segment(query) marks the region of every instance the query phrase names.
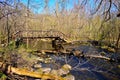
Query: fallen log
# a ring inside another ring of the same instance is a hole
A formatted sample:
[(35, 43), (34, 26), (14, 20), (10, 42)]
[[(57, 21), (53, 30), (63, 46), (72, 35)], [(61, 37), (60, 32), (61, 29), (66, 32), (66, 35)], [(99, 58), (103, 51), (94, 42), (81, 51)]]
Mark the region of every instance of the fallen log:
[(38, 50), (33, 52), (42, 53), (57, 53), (59, 51), (53, 50)]
[(12, 67), (12, 66), (2, 62), (0, 62), (0, 69), (3, 73), (8, 74), (16, 74), (22, 76), (26, 76), (36, 78), (44, 79), (57, 80), (66, 80), (66, 79), (59, 76), (53, 75), (54, 74), (44, 73), (38, 73), (30, 71), (23, 69)]
[(33, 52), (45, 54), (47, 53), (54, 54), (61, 53), (66, 54), (70, 54), (70, 51), (60, 50), (35, 50), (37, 51), (33, 51)]
[[(71, 55), (71, 53), (75, 56), (80, 57), (84, 57), (93, 58), (97, 58), (104, 59), (110, 61), (116, 61), (113, 59), (105, 56), (99, 55), (95, 55), (89, 54), (85, 54), (82, 52), (78, 50), (77, 50), (73, 52), (71, 51), (67, 52), (63, 51), (58, 51), (63, 54)], [(55, 54), (59, 52), (57, 51), (48, 50), (44, 50), (41, 52), (47, 53), (51, 53)]]
[(111, 60), (111, 58), (99, 55), (80, 55), (82, 56), (92, 58), (98, 58), (105, 59), (109, 61)]

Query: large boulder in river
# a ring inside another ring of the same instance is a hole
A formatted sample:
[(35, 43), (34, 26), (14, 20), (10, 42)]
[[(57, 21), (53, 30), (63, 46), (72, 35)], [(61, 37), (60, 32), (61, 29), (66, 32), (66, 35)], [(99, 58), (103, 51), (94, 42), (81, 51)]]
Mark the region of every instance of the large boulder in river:
[(51, 72), (52, 74), (60, 76), (68, 74), (72, 68), (69, 64), (67, 64), (63, 65), (60, 69), (56, 70), (52, 70)]

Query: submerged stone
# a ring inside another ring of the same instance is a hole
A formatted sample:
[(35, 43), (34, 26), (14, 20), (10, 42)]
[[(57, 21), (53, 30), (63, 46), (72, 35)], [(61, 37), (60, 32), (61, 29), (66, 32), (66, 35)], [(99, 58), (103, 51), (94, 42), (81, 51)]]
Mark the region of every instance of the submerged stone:
[(61, 75), (68, 74), (72, 68), (69, 64), (64, 64), (66, 65), (63, 65), (61, 69), (58, 70), (60, 76)]
[(67, 80), (75, 80), (75, 77), (72, 75), (68, 75), (64, 78)]
[(41, 68), (43, 73), (50, 73), (51, 69), (52, 68)]
[(36, 64), (35, 63), (34, 68), (41, 68), (43, 66), (40, 64)]

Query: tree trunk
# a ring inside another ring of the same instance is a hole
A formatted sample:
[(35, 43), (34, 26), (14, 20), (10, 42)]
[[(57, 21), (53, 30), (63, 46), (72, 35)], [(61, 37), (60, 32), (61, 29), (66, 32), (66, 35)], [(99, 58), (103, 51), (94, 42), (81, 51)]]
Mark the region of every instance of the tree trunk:
[(7, 17), (6, 23), (7, 33), (7, 43), (9, 46), (10, 38), (10, 27), (8, 21), (8, 14)]
[(117, 39), (115, 47), (116, 45), (116, 53), (119, 47), (119, 44), (120, 36), (120, 31)]
[(35, 78), (45, 79), (56, 80), (67, 80), (63, 78), (62, 77), (58, 76), (48, 73), (37, 73), (33, 72), (23, 69), (13, 67), (5, 63), (1, 62), (0, 63), (0, 69), (3, 73), (8, 74), (12, 74), (10, 73), (16, 74), (22, 76), (27, 76)]

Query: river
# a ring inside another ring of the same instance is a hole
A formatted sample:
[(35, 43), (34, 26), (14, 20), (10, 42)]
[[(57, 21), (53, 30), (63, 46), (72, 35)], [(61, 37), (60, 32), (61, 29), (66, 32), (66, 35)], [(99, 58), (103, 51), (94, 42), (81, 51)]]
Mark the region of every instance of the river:
[[(56, 55), (52, 54), (45, 54), (50, 56), (49, 57), (53, 60), (54, 60), (54, 64), (53, 62), (49, 63), (42, 63), (43, 68), (44, 67), (48, 67), (54, 69), (59, 69), (62, 65), (67, 64), (71, 65), (72, 67), (72, 71), (71, 69), (70, 74), (74, 75), (75, 76), (75, 80), (119, 80), (120, 78), (120, 62), (116, 61), (115, 62), (111, 62), (107, 60), (98, 58), (94, 58), (78, 57), (71, 55), (64, 55), (59, 53), (59, 54)], [(96, 55), (101, 55), (98, 53), (103, 53), (104, 51), (104, 56), (108, 57), (112, 57), (115, 58), (116, 54), (117, 53), (112, 53), (105, 51), (100, 48), (94, 47), (95, 46), (85, 45), (78, 45), (76, 46), (74, 45), (73, 49), (83, 51), (83, 54)]]

